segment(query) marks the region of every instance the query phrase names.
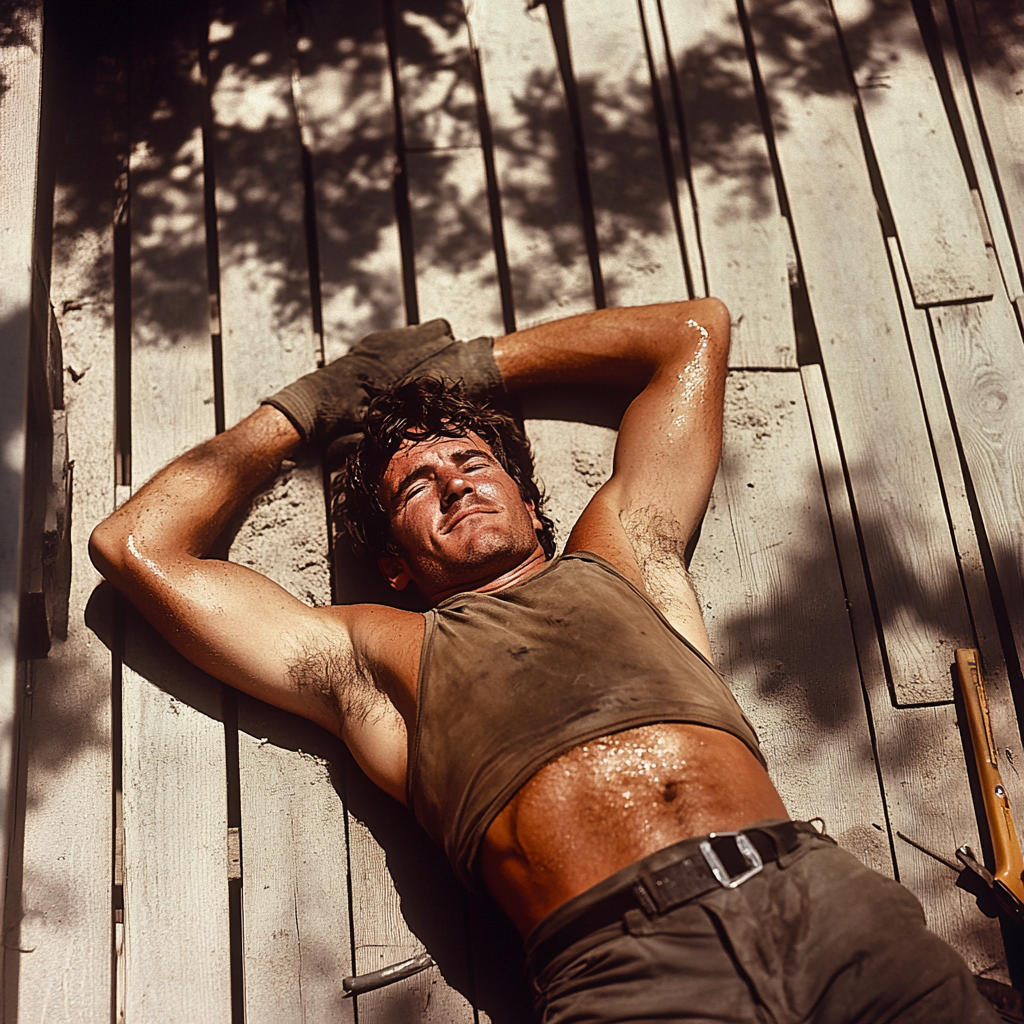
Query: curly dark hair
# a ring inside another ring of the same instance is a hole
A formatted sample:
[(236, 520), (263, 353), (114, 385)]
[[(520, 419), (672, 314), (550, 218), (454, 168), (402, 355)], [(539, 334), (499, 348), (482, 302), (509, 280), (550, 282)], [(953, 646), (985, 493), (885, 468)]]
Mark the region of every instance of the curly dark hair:
[(536, 534), (547, 559), (553, 557), (555, 549), (553, 523), (543, 510), (545, 498), (534, 479), (534, 463), (529, 441), (513, 417), (485, 403), (477, 403), (466, 396), (460, 382), (427, 376), (399, 382), (386, 390), (370, 389), (371, 400), (365, 416), (362, 436), (341, 467), (334, 486), (333, 511), (336, 525), (346, 534), (356, 551), (375, 559), (395, 552), (388, 515), (376, 497), (380, 480), (391, 459), (404, 440), (463, 437), (472, 431), (486, 442), (497, 460), (517, 485), (523, 501), (532, 503), (542, 527)]

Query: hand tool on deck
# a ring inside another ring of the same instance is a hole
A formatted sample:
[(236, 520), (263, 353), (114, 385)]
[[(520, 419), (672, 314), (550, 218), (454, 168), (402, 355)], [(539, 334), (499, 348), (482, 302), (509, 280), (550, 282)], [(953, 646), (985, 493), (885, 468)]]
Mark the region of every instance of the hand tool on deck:
[(899, 838), (961, 874), (961, 879), (967, 873), (982, 882), (992, 895), (998, 910), (1008, 919), (1024, 926), (1024, 862), (1007, 795), (998, 767), (998, 759), (980, 667), (978, 650), (972, 649), (958, 649), (956, 653), (957, 683), (964, 705), (978, 779), (995, 862), (995, 870), (990, 872), (976, 857), (971, 847), (965, 844), (956, 851), (957, 864), (901, 832), (895, 832)]
[(995, 870), (990, 873), (975, 859), (967, 846), (957, 851), (958, 859), (982, 878), (992, 890), (1002, 908), (1013, 908), (1012, 916), (1019, 921), (1024, 921), (1024, 862), (1007, 795), (998, 767), (998, 756), (993, 737), (988, 706), (980, 668), (979, 652), (974, 649), (957, 649), (956, 654), (957, 678), (967, 717), (974, 759), (995, 861)]

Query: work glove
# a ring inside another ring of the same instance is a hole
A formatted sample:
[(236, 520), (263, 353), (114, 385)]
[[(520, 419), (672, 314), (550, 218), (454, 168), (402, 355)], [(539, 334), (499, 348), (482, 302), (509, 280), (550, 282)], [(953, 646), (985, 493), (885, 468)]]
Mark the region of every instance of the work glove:
[(336, 438), (359, 430), (369, 399), (363, 383), (382, 389), (408, 376), (437, 376), (463, 382), (465, 393), (474, 399), (504, 392), (503, 382), (493, 355), (493, 338), (483, 337), (467, 342), (456, 342), (446, 319), (434, 319), (425, 324), (376, 332), (365, 337), (341, 358), (300, 378), (263, 402), (277, 408), (293, 423), (307, 446), (324, 449)]

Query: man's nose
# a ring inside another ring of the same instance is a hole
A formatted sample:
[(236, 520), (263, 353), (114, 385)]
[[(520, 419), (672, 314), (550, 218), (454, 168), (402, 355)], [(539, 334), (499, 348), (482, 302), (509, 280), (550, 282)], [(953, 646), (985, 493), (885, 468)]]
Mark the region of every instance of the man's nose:
[(459, 500), (471, 493), (473, 489), (472, 485), (468, 479), (460, 473), (454, 473), (447, 479), (442, 499), (443, 509), (448, 509)]

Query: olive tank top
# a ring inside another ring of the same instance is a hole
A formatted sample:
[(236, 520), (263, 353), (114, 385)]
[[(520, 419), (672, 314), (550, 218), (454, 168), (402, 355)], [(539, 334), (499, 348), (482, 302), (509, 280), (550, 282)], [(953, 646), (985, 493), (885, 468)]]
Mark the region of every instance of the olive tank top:
[(589, 552), (575, 552), (556, 560), (518, 585), (492, 594), (465, 593), (448, 598), (428, 613), (419, 671), (417, 716), (407, 775), (407, 800), (419, 822), (443, 849), (463, 882), (473, 887), (476, 855), (489, 825), (518, 790), (545, 764), (584, 742), (626, 729), (662, 722), (698, 724), (722, 729), (739, 738), (764, 765), (755, 732), (721, 675), (671, 627), (655, 606), (607, 562)]

